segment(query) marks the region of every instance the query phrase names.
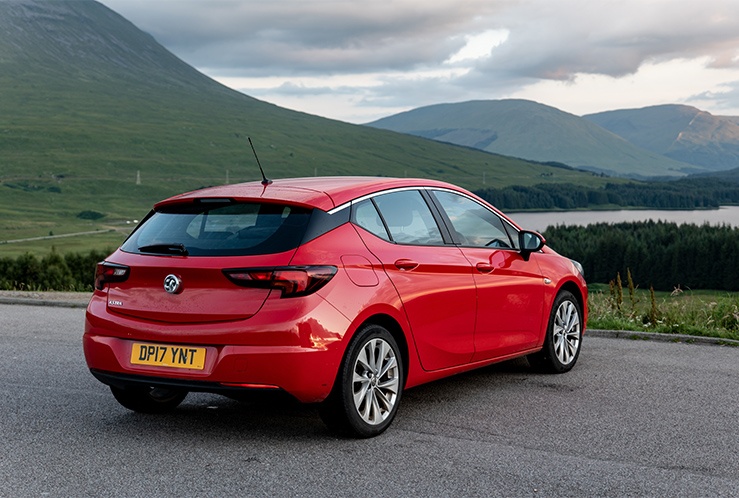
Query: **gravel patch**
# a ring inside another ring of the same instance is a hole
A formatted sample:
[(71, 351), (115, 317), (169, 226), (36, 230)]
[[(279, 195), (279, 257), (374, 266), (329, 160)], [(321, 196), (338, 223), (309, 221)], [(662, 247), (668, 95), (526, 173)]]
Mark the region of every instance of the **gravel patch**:
[(23, 291), (0, 291), (0, 303), (5, 304), (21, 304), (47, 306), (54, 306), (78, 308), (85, 308), (90, 300), (92, 292), (45, 292)]

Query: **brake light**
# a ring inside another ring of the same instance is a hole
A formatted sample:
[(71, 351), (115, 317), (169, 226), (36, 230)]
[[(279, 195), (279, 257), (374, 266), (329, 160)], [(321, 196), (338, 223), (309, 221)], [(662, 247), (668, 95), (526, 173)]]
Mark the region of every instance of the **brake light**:
[(95, 289), (99, 290), (103, 290), (107, 284), (115, 282), (122, 282), (128, 279), (130, 269), (128, 266), (120, 265), (104, 261), (97, 264), (95, 278)]
[(304, 267), (261, 268), (251, 269), (228, 269), (223, 272), (227, 278), (237, 285), (245, 287), (273, 289), (280, 290), (282, 298), (305, 296), (317, 291), (329, 282), (337, 272), (337, 268), (332, 266), (308, 266)]

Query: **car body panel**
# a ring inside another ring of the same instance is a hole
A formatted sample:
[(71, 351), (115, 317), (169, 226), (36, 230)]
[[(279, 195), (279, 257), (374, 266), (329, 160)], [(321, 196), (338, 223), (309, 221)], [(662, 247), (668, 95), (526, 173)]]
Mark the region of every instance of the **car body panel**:
[[(257, 313), (271, 292), (267, 289), (247, 289), (234, 286), (221, 271), (225, 268), (244, 266), (279, 266), (288, 264), (294, 252), (259, 257), (249, 256), (234, 258), (199, 258), (195, 267), (191, 258), (176, 256), (140, 255), (117, 251), (111, 260), (131, 268), (131, 275), (126, 281), (110, 286), (108, 290), (108, 305), (111, 312), (157, 321), (177, 323), (212, 322), (247, 318)], [(169, 275), (176, 275), (183, 283), (175, 295), (164, 291), (164, 280)]]
[(474, 353), (474, 337), (475, 309), (468, 304), (475, 302), (475, 286), (470, 265), (456, 246), (400, 246), (385, 241), (368, 232), (360, 229), (367, 248), (382, 262), (382, 267), (392, 282), (400, 297), (412, 331), (418, 330), (424, 332), (413, 334), (422, 366), (426, 370), (437, 370), (470, 362)]
[[(298, 306), (293, 306), (284, 299), (274, 298), (268, 299), (261, 312), (246, 320), (205, 324), (199, 323), (177, 324), (176, 336), (170, 324), (117, 315), (108, 311), (105, 297), (96, 293), (89, 304), (85, 326), (84, 349), (89, 368), (99, 371), (191, 379), (220, 383), (262, 384), (279, 387), (304, 402), (319, 401), (327, 396), (333, 384), (335, 370), (343, 355), (342, 339), (350, 324), (349, 320), (320, 296), (312, 295)], [(167, 367), (132, 365), (130, 357), (134, 341), (207, 347), (205, 370), (200, 371), (183, 370)]]
[(473, 273), (478, 295), (475, 334), (475, 361), (501, 356), (536, 347), (542, 335), (543, 299), (546, 288), (536, 258), (525, 261), (517, 251), (497, 249), (464, 247), (460, 249), (475, 270)]

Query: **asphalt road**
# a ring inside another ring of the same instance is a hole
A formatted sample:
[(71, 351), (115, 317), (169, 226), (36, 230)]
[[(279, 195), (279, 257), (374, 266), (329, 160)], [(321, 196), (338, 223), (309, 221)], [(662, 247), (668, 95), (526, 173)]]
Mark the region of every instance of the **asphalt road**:
[(584, 496), (739, 496), (739, 348), (587, 337), (578, 365), (568, 374), (553, 376), (533, 374), (524, 361), (509, 362), (406, 391), (396, 422), (383, 436), (370, 440), (347, 440), (334, 438), (324, 428), (314, 407), (288, 403), (238, 402), (216, 396), (191, 394), (176, 413), (164, 416), (144, 416), (125, 411), (86, 369), (81, 349), (83, 310), (19, 305), (0, 305), (0, 496)]

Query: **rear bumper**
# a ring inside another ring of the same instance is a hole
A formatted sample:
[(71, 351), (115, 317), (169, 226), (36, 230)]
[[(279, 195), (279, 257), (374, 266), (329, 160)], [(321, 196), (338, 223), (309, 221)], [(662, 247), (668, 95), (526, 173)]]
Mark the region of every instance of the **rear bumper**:
[[(121, 387), (134, 384), (167, 387), (176, 387), (188, 390), (226, 394), (254, 390), (271, 391), (282, 390), (302, 402), (319, 402), (325, 399), (332, 389), (344, 351), (344, 341), (349, 321), (334, 308), (320, 298), (314, 303), (310, 319), (295, 316), (279, 321), (264, 311), (252, 319), (236, 322), (209, 324), (175, 324), (147, 323), (138, 319), (109, 314), (104, 301), (96, 303), (94, 297), (87, 312), (83, 345), (87, 365), (98, 379), (107, 384)], [(206, 350), (204, 366), (199, 370), (171, 367), (131, 364), (132, 346), (137, 342), (200, 347)]]
[(133, 341), (85, 334), (83, 344), (88, 366), (98, 379), (109, 385), (117, 385), (102, 379), (126, 379), (149, 385), (162, 384), (176, 385), (189, 390), (218, 393), (222, 391), (246, 389), (283, 390), (303, 402), (319, 402), (326, 398), (330, 392), (337, 373), (341, 355), (331, 351), (308, 350), (299, 347), (283, 348), (236, 346), (206, 347), (206, 368), (200, 372), (169, 367), (131, 365), (130, 358)]

